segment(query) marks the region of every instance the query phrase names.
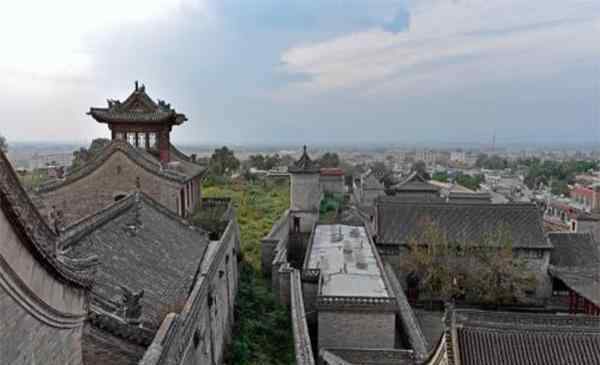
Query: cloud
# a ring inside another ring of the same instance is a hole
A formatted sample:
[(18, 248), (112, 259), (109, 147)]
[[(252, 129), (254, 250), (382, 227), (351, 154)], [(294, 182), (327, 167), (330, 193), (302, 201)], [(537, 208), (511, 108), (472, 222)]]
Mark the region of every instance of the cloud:
[(283, 52), (281, 58), (285, 72), (307, 75), (307, 80), (291, 84), (284, 92), (278, 91), (277, 96), (292, 99), (342, 90), (353, 90), (358, 96), (373, 95), (379, 97), (387, 95), (425, 95), (439, 89), (450, 90), (493, 81), (552, 73), (574, 59), (600, 56), (600, 47), (595, 46), (600, 28), (600, 3), (596, 1), (572, 1), (567, 8), (564, 1), (552, 0), (542, 2), (526, 0), (508, 0), (504, 1), (472, 0), (460, 1), (432, 0), (416, 2), (410, 10), (410, 28), (404, 32), (388, 32), (385, 27), (377, 27), (324, 41), (297, 45)]
[(106, 98), (125, 98), (131, 91), (134, 79), (144, 82), (151, 97), (165, 99), (190, 119), (184, 126), (173, 129), (175, 143), (327, 143), (364, 141), (471, 140), (489, 136), (491, 128), (498, 130), (498, 140), (510, 135), (530, 135), (534, 138), (553, 135), (586, 136), (598, 99), (593, 78), (597, 78), (599, 1), (572, 0), (567, 3), (556, 0), (286, 0), (109, 0), (101, 2), (66, 0), (47, 3), (28, 0), (5, 6), (0, 14), (0, 41), (4, 42), (0, 62), (0, 96), (6, 118), (0, 122), (0, 131), (11, 140), (27, 139), (78, 140), (107, 135), (107, 129), (84, 114), (90, 106), (104, 105)]

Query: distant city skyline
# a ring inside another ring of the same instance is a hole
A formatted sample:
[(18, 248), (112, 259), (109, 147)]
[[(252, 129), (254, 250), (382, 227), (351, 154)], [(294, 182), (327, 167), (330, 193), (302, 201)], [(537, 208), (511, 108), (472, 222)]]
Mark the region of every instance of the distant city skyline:
[(56, 3), (36, 3), (34, 13), (28, 1), (7, 3), (0, 15), (0, 39), (4, 45), (0, 64), (0, 92), (3, 114), (0, 131), (10, 142), (33, 141), (84, 141), (109, 136), (108, 129), (85, 114), (91, 106), (105, 106), (107, 98), (123, 99), (131, 92), (135, 79), (146, 85), (149, 96), (165, 100), (190, 120), (172, 132), (177, 144), (278, 145), (433, 144), (490, 144), (495, 133), (497, 146), (514, 144), (569, 145), (600, 143), (600, 47), (596, 44), (600, 28), (600, 3), (596, 0), (574, 0), (567, 3), (556, 0), (446, 0), (300, 1), (259, 0), (251, 3), (233, 0), (112, 0), (96, 3), (69, 0)]

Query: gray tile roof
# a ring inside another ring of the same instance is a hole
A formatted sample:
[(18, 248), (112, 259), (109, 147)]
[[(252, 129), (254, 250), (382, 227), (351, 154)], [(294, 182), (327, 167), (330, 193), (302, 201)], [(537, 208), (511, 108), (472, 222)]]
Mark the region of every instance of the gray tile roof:
[(550, 260), (550, 264), (559, 267), (570, 267), (577, 268), (592, 267), (600, 269), (600, 244), (594, 241), (591, 233), (555, 232), (548, 234), (548, 237), (554, 248), (551, 254)]
[(551, 254), (549, 271), (550, 275), (561, 280), (565, 285), (593, 303), (600, 307), (600, 244), (594, 240), (592, 235), (588, 233), (557, 232), (548, 234), (549, 239), (554, 247)]
[(450, 241), (461, 242), (481, 242), (485, 235), (502, 228), (508, 229), (513, 241), (513, 248), (551, 248), (550, 244), (546, 239), (543, 231), (542, 218), (538, 209), (534, 204), (480, 204), (420, 202), (398, 202), (388, 199), (377, 201), (377, 243), (386, 244), (406, 244), (411, 238), (420, 234), (426, 226), (426, 222), (431, 222), (437, 225), (447, 236)]
[(158, 158), (141, 148), (137, 148), (122, 140), (113, 140), (91, 161), (76, 169), (71, 172), (61, 180), (56, 180), (41, 186), (37, 192), (45, 192), (55, 190), (78, 180), (89, 175), (97, 169), (115, 153), (120, 151), (126, 155), (135, 163), (145, 170), (168, 180), (184, 183), (202, 174), (206, 171), (206, 167), (189, 161), (182, 158), (179, 154), (175, 155), (176, 161), (166, 166), (162, 165)]
[(56, 249), (58, 237), (50, 228), (35, 207), (26, 193), (5, 154), (0, 150), (0, 208), (23, 243), (35, 258), (53, 275), (58, 279), (71, 285), (81, 287), (90, 287), (93, 281), (94, 267), (96, 263), (95, 259), (87, 254), (85, 259), (71, 260), (62, 257)]
[(455, 342), (458, 346), (453, 346), (453, 356), (459, 358), (462, 365), (505, 365), (509, 364), (546, 365), (567, 365), (600, 364), (600, 318), (575, 316), (478, 311), (472, 310), (455, 310), (452, 315), (452, 332), (456, 335)]
[(142, 193), (137, 193), (127, 197), (96, 214), (85, 218), (67, 228), (62, 243), (71, 258), (92, 253), (99, 257), (100, 263), (96, 277), (96, 283), (92, 289), (94, 296), (98, 299), (96, 304), (105, 308), (123, 293), (119, 286), (125, 286), (135, 292), (144, 290), (144, 295), (141, 300), (142, 306), (142, 320), (158, 325), (159, 316), (167, 307), (182, 304), (186, 299), (208, 244), (208, 240), (205, 232), (189, 224)]

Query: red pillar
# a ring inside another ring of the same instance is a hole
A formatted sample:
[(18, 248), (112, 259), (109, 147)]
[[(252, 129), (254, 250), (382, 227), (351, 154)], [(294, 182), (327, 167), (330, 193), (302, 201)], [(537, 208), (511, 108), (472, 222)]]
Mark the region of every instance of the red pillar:
[(170, 136), (169, 129), (170, 128), (166, 127), (160, 132), (159, 137), (159, 148), (160, 158), (161, 162), (165, 162), (166, 163), (170, 161)]

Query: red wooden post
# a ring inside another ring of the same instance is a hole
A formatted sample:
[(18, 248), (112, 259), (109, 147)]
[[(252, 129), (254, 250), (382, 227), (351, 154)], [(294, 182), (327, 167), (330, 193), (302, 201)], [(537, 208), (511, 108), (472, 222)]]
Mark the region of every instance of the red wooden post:
[(574, 292), (571, 290), (569, 290), (569, 313), (571, 314), (575, 313), (575, 310), (574, 305), (575, 299)]

